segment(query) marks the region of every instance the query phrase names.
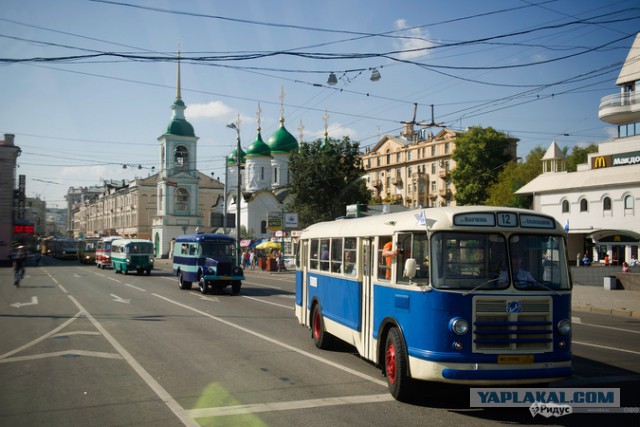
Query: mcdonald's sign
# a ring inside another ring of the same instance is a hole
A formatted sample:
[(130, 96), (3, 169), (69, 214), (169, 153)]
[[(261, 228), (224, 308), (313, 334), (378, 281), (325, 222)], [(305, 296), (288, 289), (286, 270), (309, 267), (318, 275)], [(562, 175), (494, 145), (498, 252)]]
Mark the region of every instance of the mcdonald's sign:
[(607, 162), (607, 158), (610, 158), (610, 156), (596, 156), (592, 158), (592, 166), (591, 164), (592, 169), (603, 168), (608, 167), (610, 162)]

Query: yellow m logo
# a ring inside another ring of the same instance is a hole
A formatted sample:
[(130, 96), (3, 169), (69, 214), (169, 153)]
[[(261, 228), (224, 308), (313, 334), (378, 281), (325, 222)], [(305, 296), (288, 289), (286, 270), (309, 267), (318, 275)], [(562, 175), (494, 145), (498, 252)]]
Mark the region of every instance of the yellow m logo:
[(594, 169), (598, 168), (602, 168), (607, 167), (606, 163), (606, 159), (602, 156), (598, 156), (593, 159), (593, 167)]

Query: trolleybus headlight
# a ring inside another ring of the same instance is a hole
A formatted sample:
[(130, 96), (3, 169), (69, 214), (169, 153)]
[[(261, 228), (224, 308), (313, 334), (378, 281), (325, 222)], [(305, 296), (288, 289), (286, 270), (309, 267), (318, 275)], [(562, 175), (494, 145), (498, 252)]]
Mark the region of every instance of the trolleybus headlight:
[(461, 318), (452, 318), (449, 324), (451, 331), (458, 335), (463, 335), (467, 333), (469, 329), (469, 326), (467, 321)]
[(571, 324), (569, 320), (568, 319), (564, 319), (560, 321), (559, 320), (557, 327), (558, 330), (560, 334), (565, 335), (569, 334), (571, 331)]

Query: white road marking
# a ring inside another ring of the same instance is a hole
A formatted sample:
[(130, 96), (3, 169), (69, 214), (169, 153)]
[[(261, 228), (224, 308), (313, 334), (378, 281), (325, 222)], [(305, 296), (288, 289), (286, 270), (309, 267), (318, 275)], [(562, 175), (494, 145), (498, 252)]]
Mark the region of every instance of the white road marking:
[(193, 418), (198, 418), (239, 415), (250, 413), (254, 413), (295, 410), (343, 405), (361, 404), (378, 403), (392, 401), (395, 399), (388, 393), (387, 394), (352, 396), (314, 399), (288, 402), (275, 402), (259, 404), (251, 404), (231, 406), (195, 409), (186, 411)]
[(298, 348), (267, 336), (259, 332), (248, 329), (239, 325), (194, 308), (187, 305), (157, 294), (153, 293), (153, 295), (168, 302), (194, 312), (203, 316), (207, 317), (256, 337), (306, 357), (328, 365), (375, 384), (386, 387), (387, 385), (386, 380), (381, 380), (341, 365), (332, 361), (302, 350)]
[(82, 350), (66, 350), (62, 351), (33, 355), (12, 357), (0, 360), (0, 364), (5, 363), (34, 360), (54, 357), (71, 356), (85, 356), (112, 359), (122, 359), (121, 355), (114, 353), (99, 352)]
[(30, 302), (19, 303), (11, 304), (12, 307), (19, 308), (26, 306), (36, 305), (38, 304), (38, 300), (37, 296), (33, 296)]
[(6, 353), (0, 356), (0, 361), (3, 359), (19, 352), (34, 345), (39, 343), (62, 330), (63, 329), (83, 314), (83, 312), (81, 311), (69, 319), (59, 326), (51, 331), (32, 341), (24, 345)]
[(292, 310), (295, 308), (291, 305), (284, 305), (268, 301), (253, 297), (246, 296), (240, 295), (244, 298), (263, 303), (276, 306), (279, 307)]
[(622, 328), (606, 326), (594, 324), (586, 323), (582, 322), (580, 318), (576, 317), (572, 317), (572, 323), (590, 327), (619, 331), (640, 334), (640, 331), (635, 330), (631, 330)]
[(572, 341), (572, 344), (576, 344), (586, 346), (598, 348), (608, 350), (622, 352), (629, 353), (637, 355), (640, 355), (640, 352), (618, 348), (600, 345), (589, 343), (577, 341)]
[(98, 330), (109, 342), (130, 366), (167, 406), (185, 426), (198, 427), (200, 425), (190, 418), (182, 407), (175, 400), (142, 366), (118, 341), (113, 338), (110, 334), (73, 296), (69, 295), (69, 297), (75, 305), (79, 308)]

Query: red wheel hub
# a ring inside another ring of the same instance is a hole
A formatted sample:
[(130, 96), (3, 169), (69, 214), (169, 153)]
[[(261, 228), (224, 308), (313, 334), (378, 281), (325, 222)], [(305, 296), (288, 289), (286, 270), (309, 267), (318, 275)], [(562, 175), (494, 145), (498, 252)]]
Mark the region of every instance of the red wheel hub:
[(395, 383), (396, 379), (396, 352), (395, 347), (392, 343), (388, 345), (386, 352), (386, 356), (385, 361), (387, 377), (390, 383)]

